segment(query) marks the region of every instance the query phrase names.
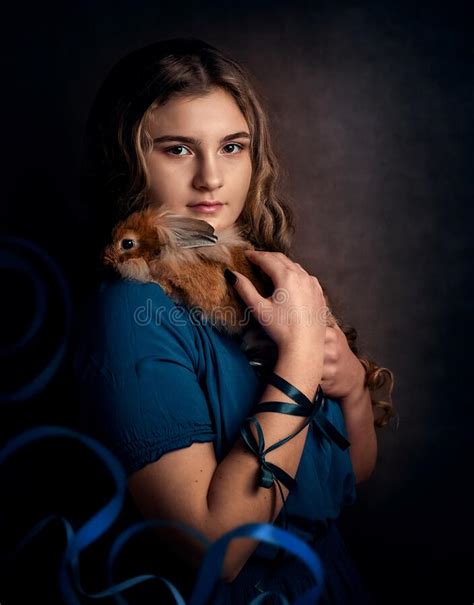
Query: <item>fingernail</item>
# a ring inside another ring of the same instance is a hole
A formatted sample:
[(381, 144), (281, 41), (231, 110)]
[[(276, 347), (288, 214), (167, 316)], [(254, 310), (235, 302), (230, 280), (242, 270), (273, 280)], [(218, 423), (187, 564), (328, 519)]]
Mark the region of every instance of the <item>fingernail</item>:
[(233, 272), (226, 268), (224, 272), (224, 276), (227, 282), (232, 285), (236, 285), (235, 284), (237, 280), (237, 277)]

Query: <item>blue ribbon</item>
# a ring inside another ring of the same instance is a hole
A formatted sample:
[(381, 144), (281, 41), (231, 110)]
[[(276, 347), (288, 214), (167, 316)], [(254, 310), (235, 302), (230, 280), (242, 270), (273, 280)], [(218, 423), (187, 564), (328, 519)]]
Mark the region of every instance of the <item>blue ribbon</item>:
[[(205, 605), (211, 594), (218, 577), (228, 545), (232, 539), (239, 537), (249, 537), (284, 548), (305, 562), (311, 571), (316, 581), (316, 585), (295, 600), (294, 605), (316, 605), (321, 595), (323, 587), (323, 573), (320, 560), (316, 553), (303, 541), (291, 533), (270, 524), (245, 524), (227, 533), (218, 540), (212, 544), (201, 566), (193, 594), (188, 605)], [(253, 600), (250, 605), (257, 605), (268, 592), (264, 592)]]
[[(313, 404), (316, 404), (317, 409), (311, 417), (311, 421), (315, 424), (323, 436), (330, 441), (332, 441), (343, 451), (350, 447), (350, 443), (332, 423), (327, 419), (322, 410), (325, 404), (327, 397), (322, 390), (320, 384), (313, 399)], [(258, 371), (260, 378), (270, 383), (284, 392), (299, 404), (304, 406), (310, 403), (308, 399), (292, 385), (268, 368), (259, 368)]]
[[(72, 302), (69, 287), (58, 265), (40, 246), (26, 239), (10, 236), (2, 236), (0, 240), (0, 245), (17, 247), (35, 255), (35, 262), (38, 263), (38, 258), (47, 269), (57, 285), (61, 298), (61, 305), (64, 315), (63, 326), (60, 340), (52, 356), (34, 378), (15, 391), (11, 392), (0, 393), (0, 402), (8, 403), (22, 401), (32, 398), (47, 386), (56, 373), (65, 355), (72, 325)], [(17, 251), (3, 250), (0, 257), (0, 268), (5, 269), (11, 269), (27, 275), (33, 284), (34, 294), (35, 312), (24, 335), (15, 344), (0, 349), (0, 356), (4, 357), (20, 351), (26, 347), (38, 333), (46, 318), (46, 296), (44, 284), (38, 277), (36, 270), (21, 258)]]
[[(96, 599), (113, 596), (118, 604), (128, 603), (119, 593), (142, 582), (157, 579), (162, 580), (169, 589), (178, 605), (187, 605), (178, 589), (168, 579), (152, 574), (140, 575), (111, 586), (100, 592), (90, 593), (83, 590), (80, 580), (79, 563), (79, 554), (108, 530), (117, 519), (122, 508), (126, 491), (126, 475), (118, 459), (104, 446), (93, 438), (65, 427), (41, 426), (27, 431), (11, 439), (0, 451), (0, 465), (8, 460), (16, 451), (38, 440), (64, 437), (77, 440), (93, 451), (104, 464), (112, 477), (115, 488), (112, 498), (75, 532), (67, 520), (61, 516), (51, 515), (40, 521), (18, 544), (13, 557), (53, 520), (59, 520), (65, 528), (67, 543), (61, 561), (59, 573), (59, 587), (66, 605), (81, 605), (78, 595)], [(245, 524), (225, 535), (209, 546), (201, 567), (188, 605), (206, 605), (215, 585), (219, 581), (222, 564), (229, 542), (236, 537), (249, 537), (284, 548), (305, 562), (314, 576), (316, 583), (314, 587), (296, 599), (295, 605), (316, 605), (323, 589), (323, 571), (319, 557), (305, 542), (293, 534), (270, 524)], [(194, 529), (178, 522), (157, 520), (140, 522), (128, 528), (117, 537), (110, 551), (107, 563), (108, 580), (112, 583), (113, 567), (117, 556), (128, 540), (139, 531), (158, 526), (172, 526), (184, 529), (208, 545), (208, 541)], [(268, 591), (255, 597), (248, 605), (258, 605), (269, 594), (277, 594), (285, 605), (288, 600), (278, 591)]]
[(46, 294), (44, 285), (26, 262), (15, 254), (9, 251), (2, 251), (0, 258), (0, 268), (4, 270), (14, 270), (25, 275), (28, 280), (32, 283), (33, 289), (33, 295), (32, 306), (36, 310), (24, 334), (14, 343), (10, 345), (0, 347), (0, 356), (5, 357), (11, 356), (22, 350), (38, 333), (41, 326), (44, 323), (46, 315)]

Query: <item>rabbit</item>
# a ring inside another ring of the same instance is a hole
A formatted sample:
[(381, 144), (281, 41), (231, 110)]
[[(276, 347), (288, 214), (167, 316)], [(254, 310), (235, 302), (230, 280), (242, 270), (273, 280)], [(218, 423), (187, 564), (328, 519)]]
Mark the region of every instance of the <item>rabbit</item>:
[(256, 248), (242, 237), (238, 226), (232, 226), (216, 232), (210, 224), (203, 220), (183, 216), (151, 207), (147, 207), (130, 215), (115, 226), (112, 232), (110, 244), (103, 249), (102, 260), (105, 266), (112, 269), (123, 278), (159, 284), (171, 299), (188, 307), (202, 319), (209, 322), (220, 332), (238, 340), (241, 348), (253, 366), (271, 370), (277, 358), (277, 347), (259, 323), (252, 315), (232, 287), (227, 284), (224, 275), (224, 268), (238, 271), (250, 279), (260, 294), (266, 298), (273, 293), (274, 287), (269, 277), (245, 257), (244, 250)]
[(202, 318), (209, 321), (220, 331), (232, 336), (242, 334), (246, 322), (250, 317), (241, 299), (227, 283), (224, 277), (224, 269), (237, 270), (249, 278), (262, 296), (269, 296), (273, 289), (271, 281), (260, 269), (248, 261), (244, 253), (245, 249), (255, 249), (253, 245), (241, 237), (238, 227), (232, 226), (216, 233), (211, 225), (203, 220), (187, 217), (149, 207), (132, 214), (115, 226), (112, 232), (111, 243), (103, 250), (102, 259), (105, 266), (112, 268), (125, 279), (158, 283), (170, 298), (197, 311)]

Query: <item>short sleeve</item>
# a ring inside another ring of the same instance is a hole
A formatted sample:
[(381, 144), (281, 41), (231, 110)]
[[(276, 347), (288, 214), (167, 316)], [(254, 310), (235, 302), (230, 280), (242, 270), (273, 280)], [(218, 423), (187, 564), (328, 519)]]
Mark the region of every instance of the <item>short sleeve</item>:
[(198, 352), (195, 344), (193, 328), (184, 308), (178, 306), (167, 296), (159, 285), (127, 281), (117, 281), (104, 283), (98, 295), (89, 305), (81, 321), (81, 328), (74, 361), (74, 368), (80, 391), (80, 423), (83, 430), (105, 444), (118, 458), (125, 469), (127, 476), (170, 451), (190, 446), (194, 442), (214, 441), (215, 437), (210, 408), (200, 384), (198, 374)]

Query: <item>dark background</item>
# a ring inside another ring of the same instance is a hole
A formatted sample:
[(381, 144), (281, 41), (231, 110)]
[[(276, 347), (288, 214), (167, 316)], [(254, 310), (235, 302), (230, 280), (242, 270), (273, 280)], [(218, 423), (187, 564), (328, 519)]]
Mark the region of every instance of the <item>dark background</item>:
[[(79, 169), (84, 122), (96, 91), (108, 70), (123, 54), (160, 38), (196, 36), (232, 54), (252, 71), (270, 108), (273, 135), (298, 215), (296, 257), (327, 286), (345, 319), (358, 329), (362, 351), (393, 371), (400, 426), (379, 430), (379, 460), (372, 479), (358, 488), (359, 502), (341, 517), (341, 529), (366, 582), (382, 605), (416, 600), (425, 603), (473, 603), (474, 596), (471, 575), (473, 563), (472, 432), (471, 309), (473, 98), (473, 26), (467, 3), (309, 2), (171, 2), (91, 1), (59, 4), (15, 3), (4, 16), (2, 39), (2, 184), (1, 223), (4, 234), (26, 237), (42, 246), (59, 264), (70, 286), (75, 309), (79, 306), (87, 279), (87, 208), (79, 202)], [(52, 447), (34, 446), (12, 463), (2, 478), (2, 500), (9, 531), (2, 528), (4, 545), (10, 545), (51, 508), (79, 524), (93, 513), (108, 485), (87, 455), (67, 442), (57, 441)], [(45, 424), (75, 425), (77, 410), (68, 354), (49, 386), (29, 401), (0, 406), (1, 443), (29, 427)], [(2, 564), (1, 604), (28, 602), (28, 589), (37, 601), (55, 602), (53, 577), (65, 538), (59, 525), (40, 538), (13, 572)], [(3, 337), (10, 343), (17, 337), (29, 312), (27, 283), (5, 270), (1, 295)], [(46, 351), (61, 335), (61, 307), (52, 300), (42, 343)], [(2, 384), (11, 385), (35, 364), (20, 358), (13, 365), (2, 362)], [(97, 568), (84, 557), (84, 587), (100, 589)], [(48, 357), (40, 346), (36, 353), (42, 361)]]

